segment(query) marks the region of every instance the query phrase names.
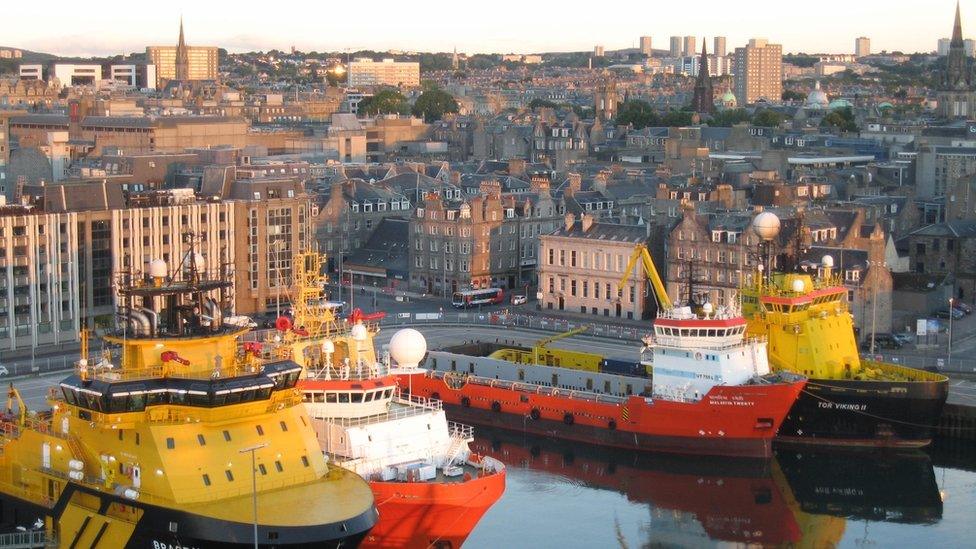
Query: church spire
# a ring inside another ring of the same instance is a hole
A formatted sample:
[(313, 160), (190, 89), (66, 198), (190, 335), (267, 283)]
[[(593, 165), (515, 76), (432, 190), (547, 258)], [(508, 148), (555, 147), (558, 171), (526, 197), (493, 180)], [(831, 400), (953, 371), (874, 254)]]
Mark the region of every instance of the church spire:
[(951, 42), (952, 46), (964, 47), (961, 23), (960, 1), (957, 0), (957, 4), (954, 24)]
[(188, 48), (185, 42), (182, 15), (180, 18), (180, 26), (178, 43), (176, 48), (175, 71), (175, 80), (185, 82), (189, 80), (189, 61)]
[(180, 19), (179, 31), (178, 48), (185, 48), (185, 44), (183, 24), (182, 15)]
[(714, 94), (711, 80), (705, 39), (703, 37), (702, 48), (692, 102), (693, 111), (700, 114), (710, 114), (714, 112)]

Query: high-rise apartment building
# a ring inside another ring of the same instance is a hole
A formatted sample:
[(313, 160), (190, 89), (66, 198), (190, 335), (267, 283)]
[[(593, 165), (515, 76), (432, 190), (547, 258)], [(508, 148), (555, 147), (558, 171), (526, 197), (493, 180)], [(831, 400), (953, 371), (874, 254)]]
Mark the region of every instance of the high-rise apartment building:
[(652, 36), (641, 36), (639, 41), (640, 45), (640, 50), (642, 54), (648, 57), (652, 56)]
[(683, 57), (683, 41), (682, 37), (678, 36), (672, 36), (670, 39), (670, 43), (669, 56), (673, 58)]
[(696, 37), (692, 36), (685, 36), (683, 39), (683, 56), (688, 57), (692, 57), (696, 55)]
[(594, 57), (604, 57), (605, 55), (604, 45), (596, 45), (594, 48)]
[(855, 42), (855, 57), (860, 58), (865, 57), (871, 54), (870, 39), (866, 37), (858, 37)]
[(384, 59), (380, 62), (376, 62), (368, 58), (358, 58), (351, 62), (349, 68), (349, 85), (353, 87), (366, 86), (395, 86), (414, 87), (420, 85), (420, 66), (418, 62), (397, 62), (390, 58)]
[(177, 46), (149, 46), (146, 50), (146, 61), (156, 67), (156, 88), (162, 88), (166, 82), (174, 80), (189, 81), (218, 80), (219, 57), (218, 48), (209, 46), (187, 46), (184, 39), (182, 20), (181, 19), (179, 37)]
[(719, 57), (723, 57), (727, 55), (727, 41), (726, 37), (722, 36), (716, 36), (713, 40), (713, 54)]
[(752, 104), (761, 99), (775, 102), (780, 101), (782, 93), (782, 46), (777, 44), (769, 44), (766, 39), (751, 39), (746, 47), (736, 48), (733, 61), (734, 91), (737, 102), (741, 106)]

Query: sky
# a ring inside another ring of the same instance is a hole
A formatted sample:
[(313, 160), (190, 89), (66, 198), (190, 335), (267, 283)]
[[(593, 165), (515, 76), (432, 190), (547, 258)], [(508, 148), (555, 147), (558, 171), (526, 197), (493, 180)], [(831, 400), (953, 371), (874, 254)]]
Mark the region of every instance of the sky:
[[(816, 0), (793, 2), (781, 0), (451, 0), (373, 0), (358, 2), (328, 0), (277, 2), (246, 0), (157, 0), (153, 1), (55, 0), (44, 3), (43, 12), (30, 2), (4, 2), (0, 44), (61, 55), (109, 55), (144, 51), (146, 46), (176, 44), (180, 15), (184, 20), (187, 44), (224, 47), (232, 52), (297, 48), (304, 51), (386, 50), (429, 51), (458, 51), (464, 53), (520, 53), (591, 50), (597, 43), (609, 50), (636, 46), (640, 35), (652, 35), (654, 49), (668, 49), (671, 35), (691, 35), (708, 37), (727, 35), (729, 50), (759, 36), (784, 45), (784, 52), (852, 53), (856, 36), (871, 37), (873, 51), (935, 51), (937, 39), (950, 36), (956, 0)], [(976, 0), (962, 1), (963, 30), (966, 36), (976, 36)]]

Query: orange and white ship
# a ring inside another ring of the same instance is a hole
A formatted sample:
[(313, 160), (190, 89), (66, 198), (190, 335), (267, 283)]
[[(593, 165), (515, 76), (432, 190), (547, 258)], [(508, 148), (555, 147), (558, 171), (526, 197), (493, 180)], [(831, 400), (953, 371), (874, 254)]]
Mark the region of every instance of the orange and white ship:
[(322, 257), (312, 252), (296, 256), (292, 298), (293, 320), (283, 316), (276, 324), (275, 336), (268, 341), (272, 354), (289, 356), (305, 368), (298, 386), (322, 448), (331, 461), (361, 474), (373, 489), (380, 520), (364, 540), (363, 547), (460, 547), (487, 510), (501, 497), (505, 486), (505, 467), (499, 460), (474, 454), (468, 446), (473, 439), (473, 428), (447, 420), (440, 401), (400, 394), (395, 371), (416, 368), (427, 352), (424, 336), (414, 330), (402, 330), (393, 335), (387, 350), (379, 355), (373, 344), (382, 314), (364, 315), (357, 309), (346, 319), (338, 320), (334, 306), (324, 295), (325, 276), (321, 273)]

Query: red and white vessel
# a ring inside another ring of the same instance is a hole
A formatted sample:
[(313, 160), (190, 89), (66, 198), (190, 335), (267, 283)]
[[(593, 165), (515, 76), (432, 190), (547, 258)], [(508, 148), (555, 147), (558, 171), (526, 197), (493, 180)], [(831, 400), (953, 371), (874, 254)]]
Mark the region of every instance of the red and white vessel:
[(499, 348), (484, 357), (437, 351), (430, 352), (426, 373), (402, 376), (401, 385), (411, 384), (414, 396), (439, 399), (457, 407), (459, 417), (471, 422), (508, 427), (550, 436), (612, 446), (668, 452), (770, 458), (772, 438), (807, 381), (798, 375), (770, 373), (764, 339), (745, 338), (746, 321), (735, 310), (721, 309), (713, 313), (707, 304), (702, 315), (697, 315), (688, 307), (665, 308), (653, 324), (653, 335), (646, 336), (641, 358), (653, 373), (651, 379), (589, 370), (513, 362), (499, 358), (532, 355)]
[(323, 297), (319, 258), (314, 254), (304, 254), (296, 260), (296, 281), (293, 299), (294, 321), (286, 319), (277, 324), (278, 333), (271, 345), (303, 366), (305, 374), (298, 384), (321, 447), (330, 460), (363, 476), (372, 487), (381, 519), (363, 541), (362, 547), (459, 548), (486, 511), (501, 497), (505, 486), (505, 467), (499, 460), (474, 454), (467, 445), (474, 439), (472, 427), (447, 421), (440, 401), (401, 395), (395, 375), (391, 373), (391, 358), (402, 368), (415, 368), (426, 353), (426, 341), (416, 330), (401, 330), (392, 337), (387, 351), (378, 357), (372, 341), (380, 329), (375, 321), (383, 315), (363, 315), (356, 309), (344, 322), (335, 319), (333, 305)]

